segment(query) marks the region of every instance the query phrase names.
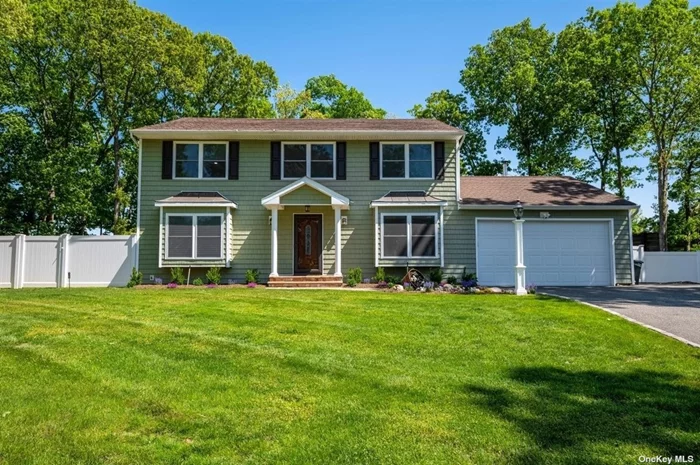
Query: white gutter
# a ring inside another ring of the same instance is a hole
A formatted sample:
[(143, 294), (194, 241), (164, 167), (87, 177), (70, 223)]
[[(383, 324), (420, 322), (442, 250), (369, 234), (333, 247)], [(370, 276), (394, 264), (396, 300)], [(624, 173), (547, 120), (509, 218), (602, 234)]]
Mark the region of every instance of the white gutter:
[(205, 207), (209, 208), (216, 207), (227, 207), (237, 209), (237, 204), (234, 202), (219, 202), (217, 203), (213, 202), (209, 203), (197, 202), (163, 202), (158, 201), (153, 205), (160, 208), (165, 207)]
[[(413, 140), (453, 140), (455, 136), (455, 131), (413, 131), (397, 130), (393, 131), (333, 130), (282, 131), (270, 130), (257, 131), (245, 130), (179, 130), (133, 129), (131, 135), (144, 139), (172, 139), (225, 140), (233, 139), (238, 140), (342, 140), (375, 140), (390, 139)], [(460, 135), (461, 139), (464, 139), (464, 135)]]
[(370, 208), (381, 207), (444, 207), (448, 205), (448, 201), (439, 201), (417, 202), (397, 202), (375, 201), (370, 202)]
[[(524, 210), (633, 210), (639, 207), (636, 205), (523, 205)], [(458, 209), (463, 210), (512, 210), (515, 205), (513, 204), (495, 204), (491, 205), (475, 204), (459, 204)]]

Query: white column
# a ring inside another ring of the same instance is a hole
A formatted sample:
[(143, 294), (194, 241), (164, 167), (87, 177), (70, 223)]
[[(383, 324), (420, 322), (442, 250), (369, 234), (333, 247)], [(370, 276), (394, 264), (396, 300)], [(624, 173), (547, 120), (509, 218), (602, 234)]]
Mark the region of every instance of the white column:
[(19, 234), (15, 236), (13, 263), (12, 288), (17, 289), (22, 289), (24, 282), (25, 254), (25, 242), (26, 236), (23, 234)]
[(342, 226), (342, 220), (341, 211), (339, 207), (334, 208), (335, 218), (335, 272), (334, 276), (338, 277), (342, 277), (341, 252)]
[(272, 218), (271, 223), (271, 270), (270, 277), (278, 277), (278, 212), (278, 208), (273, 208), (271, 211)]
[(515, 277), (515, 286), (517, 295), (527, 295), (526, 284), (526, 267), (524, 264), (524, 252), (523, 229), (524, 220), (521, 219), (513, 221), (515, 228), (516, 254)]

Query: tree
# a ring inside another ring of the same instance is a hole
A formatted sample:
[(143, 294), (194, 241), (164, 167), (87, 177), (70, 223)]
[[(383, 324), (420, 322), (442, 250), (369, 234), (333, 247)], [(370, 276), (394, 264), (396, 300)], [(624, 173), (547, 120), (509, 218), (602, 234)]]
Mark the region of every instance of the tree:
[(698, 9), (690, 9), (686, 0), (651, 0), (648, 5), (640, 9), (636, 9), (626, 4), (620, 4), (609, 10), (597, 13), (601, 16), (613, 18), (617, 23), (617, 45), (624, 48), (625, 61), (623, 65), (632, 79), (631, 91), (643, 108), (652, 150), (650, 158), (653, 170), (657, 180), (657, 195), (659, 214), (659, 246), (662, 251), (667, 250), (669, 172), (672, 164), (674, 154), (683, 135), (690, 133), (700, 107), (700, 13)]
[(274, 111), (277, 118), (300, 118), (306, 114), (311, 101), (311, 97), (309, 92), (304, 90), (299, 92), (295, 91), (289, 84), (283, 84), (274, 91)]
[(496, 31), (491, 35), (487, 44), (474, 46), (465, 62), (460, 81), (469, 96), (474, 102), (476, 115), (489, 125), (506, 126), (506, 135), (498, 139), (496, 147), (514, 150), (520, 162), (519, 170), (529, 175), (547, 175), (560, 174), (573, 166), (572, 152), (576, 133), (576, 128), (569, 114), (556, 67), (554, 56), (555, 35), (546, 30), (544, 26), (534, 29), (528, 19), (516, 25)]
[(556, 51), (560, 72), (568, 89), (567, 100), (573, 109), (572, 113), (577, 120), (583, 145), (591, 151), (591, 156), (583, 164), (583, 178), (587, 180), (598, 179), (601, 189), (606, 190), (610, 185), (620, 197), (625, 197), (626, 187), (637, 187), (636, 176), (642, 173), (640, 167), (624, 165), (625, 153), (639, 144), (643, 134), (642, 127), (644, 121), (639, 102), (630, 91), (631, 81), (629, 74), (624, 67), (625, 58), (622, 54), (622, 48), (616, 45), (617, 23), (606, 15), (597, 13), (590, 9), (588, 15), (577, 22), (569, 25), (558, 35)]
[(341, 82), (333, 75), (311, 77), (307, 82), (304, 90), (309, 94), (311, 101), (308, 107), (308, 113), (313, 114), (317, 113), (329, 118), (370, 118), (381, 119), (386, 116), (386, 111), (382, 109), (373, 107), (369, 100), (358, 90)]
[(696, 133), (691, 136), (683, 139), (677, 155), (672, 162), (671, 169), (676, 178), (669, 191), (669, 199), (678, 202), (679, 208), (675, 214), (669, 214), (675, 218), (669, 219), (669, 236), (670, 242), (679, 243), (680, 247), (672, 248), (682, 248), (688, 251), (700, 246), (700, 134)]
[(476, 116), (473, 109), (469, 107), (468, 99), (462, 94), (454, 94), (447, 90), (443, 90), (430, 94), (423, 105), (417, 104), (407, 112), (417, 118), (432, 118), (466, 131), (460, 152), (461, 175), (496, 175), (502, 173), (504, 160), (489, 160), (486, 155), (486, 144), (483, 134), (483, 125)]

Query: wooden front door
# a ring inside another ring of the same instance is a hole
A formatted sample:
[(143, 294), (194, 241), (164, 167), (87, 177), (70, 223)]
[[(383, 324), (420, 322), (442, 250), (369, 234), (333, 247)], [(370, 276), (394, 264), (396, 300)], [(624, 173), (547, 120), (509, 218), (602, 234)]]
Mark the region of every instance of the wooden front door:
[(294, 215), (294, 274), (321, 274), (322, 234), (322, 215)]

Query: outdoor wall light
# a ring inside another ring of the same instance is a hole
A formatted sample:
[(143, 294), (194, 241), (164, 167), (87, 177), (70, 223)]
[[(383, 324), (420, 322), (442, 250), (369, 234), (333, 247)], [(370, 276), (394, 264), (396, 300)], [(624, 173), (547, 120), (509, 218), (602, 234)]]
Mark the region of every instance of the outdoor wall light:
[(305, 212), (308, 213), (310, 212), (310, 207), (311, 206), (307, 205), (305, 207)]
[(519, 199), (518, 198), (516, 206), (513, 208), (513, 212), (516, 219), (518, 220), (522, 219), (523, 214), (524, 210), (522, 205)]
[(342, 216), (341, 223), (343, 225), (347, 225), (348, 223), (348, 217), (346, 216)]

